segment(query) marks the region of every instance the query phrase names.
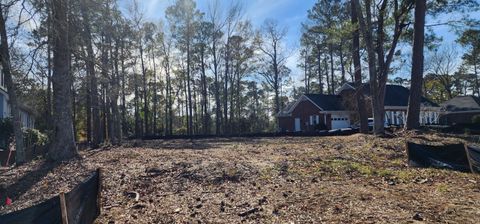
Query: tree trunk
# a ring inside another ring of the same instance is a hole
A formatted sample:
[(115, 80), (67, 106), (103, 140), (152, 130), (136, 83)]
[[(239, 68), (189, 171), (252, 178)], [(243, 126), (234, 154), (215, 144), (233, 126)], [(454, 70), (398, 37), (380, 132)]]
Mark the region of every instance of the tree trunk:
[[(74, 141), (77, 142), (77, 130), (76, 123), (77, 119), (76, 96), (76, 91), (74, 83), (75, 81), (75, 77), (73, 77), (72, 86), (71, 84), (72, 102), (72, 109), (73, 123), (74, 137)], [(70, 65), (69, 67), (71, 67)]]
[(16, 164), (18, 165), (23, 164), (26, 160), (26, 155), (24, 142), (22, 128), (22, 124), (20, 110), (18, 104), (16, 92), (12, 77), (11, 68), (10, 55), (7, 36), (6, 26), (6, 22), (3, 15), (6, 9), (0, 4), (0, 35), (1, 39), (0, 48), (0, 56), (3, 75), (4, 73), (5, 84), (7, 88), (11, 110), (11, 114), (13, 119), (13, 125), (15, 141), (16, 157)]
[(412, 62), (411, 85), (410, 89), (409, 102), (407, 114), (407, 120), (405, 128), (408, 130), (417, 129), (419, 128), (420, 124), (419, 120), (423, 78), (424, 62), (424, 54), (423, 56), (424, 48), (424, 34), (425, 24), (426, 4), (426, 0), (416, 0), (415, 7), (414, 41), (413, 44)]
[(340, 85), (344, 84), (346, 82), (346, 78), (345, 63), (343, 52), (343, 51), (342, 47), (344, 43), (340, 43), (342, 44), (338, 47), (340, 47), (339, 54), (341, 69), (341, 83)]
[(329, 47), (330, 63), (331, 77), (331, 81), (330, 79), (331, 87), (329, 94), (334, 94), (335, 90), (335, 88), (334, 67), (333, 50), (333, 48), (330, 44)]
[(157, 86), (157, 76), (156, 71), (155, 54), (154, 49), (152, 46), (151, 52), (152, 56), (153, 72), (154, 79), (153, 82), (153, 110), (153, 127), (152, 131), (155, 136), (158, 132), (157, 127), (158, 107)]
[[(135, 131), (134, 131), (136, 139), (142, 136), (141, 120), (140, 119), (139, 97), (138, 80), (138, 76), (134, 68), (133, 72), (134, 80), (133, 79), (134, 85), (134, 116), (135, 122), (134, 127), (135, 125)], [(136, 63), (136, 58), (134, 63), (135, 65)]]
[(143, 94), (144, 106), (143, 110), (144, 114), (144, 135), (149, 135), (150, 131), (149, 130), (149, 123), (148, 118), (149, 114), (148, 101), (147, 96), (148, 98), (147, 80), (146, 73), (146, 69), (144, 63), (143, 54), (143, 50), (142, 41), (140, 41), (139, 46), (140, 56), (142, 73), (143, 89)]
[(204, 57), (205, 52), (204, 48), (202, 45), (201, 54), (201, 63), (202, 83), (202, 96), (203, 124), (203, 134), (205, 134), (205, 135), (210, 133), (209, 123), (208, 106), (208, 98), (207, 83), (206, 76), (205, 59), (205, 55)]
[(322, 70), (321, 52), (320, 49), (321, 49), (320, 45), (317, 45), (317, 51), (318, 49), (317, 56), (318, 73), (319, 89), (319, 93), (322, 94), (323, 94), (323, 84), (322, 75), (323, 77)]
[[(388, 1), (385, 0), (380, 7), (378, 16), (377, 21), (378, 26), (376, 30), (377, 32), (376, 39), (376, 43), (377, 61), (378, 67), (377, 71), (375, 75), (375, 79), (370, 81), (371, 84), (370, 87), (371, 92), (373, 109), (374, 127), (374, 134), (379, 136), (384, 135), (384, 130), (385, 126), (384, 123), (385, 119), (384, 108), (384, 104), (386, 84), (386, 79), (383, 72), (386, 68), (386, 64), (384, 60), (384, 47), (385, 37), (384, 24), (384, 20), (386, 13), (386, 7)], [(367, 5), (367, 15), (369, 15), (371, 9)]]
[[(368, 61), (370, 84), (370, 94), (372, 97), (372, 109), (374, 116), (374, 130), (375, 134), (378, 130), (377, 126), (380, 121), (379, 120), (375, 120), (378, 115), (379, 108), (376, 108), (377, 106), (375, 97), (377, 93), (376, 91), (377, 81), (377, 75), (375, 50), (373, 44), (372, 29), (371, 25), (370, 4), (370, 0), (366, 0), (366, 6), (365, 6), (367, 13), (367, 19), (363, 18), (363, 14), (359, 0), (353, 0), (355, 5), (355, 9), (359, 22), (359, 26), (360, 30), (363, 35), (367, 50)], [(383, 123), (380, 123), (382, 131), (383, 129)]]
[(224, 100), (223, 107), (224, 129), (223, 127), (224, 134), (227, 134), (229, 129), (229, 124), (230, 122), (228, 116), (228, 88), (229, 72), (230, 64), (229, 66), (230, 58), (230, 46), (229, 42), (231, 37), (227, 37), (227, 40), (225, 54), (225, 71), (224, 75), (223, 100)]
[[(52, 49), (51, 49), (53, 44), (52, 41), (52, 14), (51, 10), (47, 10), (48, 16), (48, 23), (47, 44), (47, 80), (46, 101), (47, 99), (46, 108), (46, 114), (47, 130), (52, 130), (52, 122), (53, 124), (52, 117), (52, 59), (51, 57), (52, 53)], [(50, 9), (52, 5), (48, 4), (47, 3), (47, 8)]]
[[(360, 124), (360, 133), (368, 133), (368, 116), (365, 104), (363, 86), (362, 82), (362, 78), (360, 50), (360, 32), (358, 27), (353, 32), (353, 44), (352, 42), (353, 50), (352, 54), (353, 60), (354, 68), (354, 76), (355, 88), (356, 90), (355, 95), (357, 103), (357, 108), (359, 116)], [(351, 19), (354, 26), (358, 25), (358, 16), (355, 10), (351, 10)], [(352, 9), (355, 9), (355, 1), (351, 0)]]
[(474, 93), (475, 91), (477, 92), (477, 96), (480, 96), (480, 84), (478, 76), (477, 61), (477, 59), (475, 55), (474, 56), (473, 62), (474, 70), (475, 84), (475, 88)]
[(234, 70), (235, 64), (235, 62), (232, 58), (232, 62), (231, 75), (229, 79), (230, 83), (230, 107), (229, 106), (230, 109), (229, 114), (230, 116), (229, 133), (234, 133), (234, 129), (236, 133), (237, 130), (235, 130), (235, 110), (234, 111), (235, 105), (235, 88), (236, 70)]
[(118, 38), (115, 42), (115, 46), (114, 51), (110, 54), (115, 56), (113, 56), (113, 66), (112, 70), (113, 70), (110, 83), (111, 87), (111, 94), (110, 105), (112, 117), (112, 122), (111, 126), (112, 130), (111, 137), (113, 145), (119, 145), (121, 142), (122, 135), (121, 137), (122, 123), (120, 117), (120, 115), (118, 103), (120, 83), (119, 78), (120, 73), (119, 70), (119, 42)]
[(48, 156), (51, 160), (58, 161), (69, 159), (77, 155), (77, 151), (74, 139), (73, 122), (72, 117), (71, 88), (72, 77), (69, 70), (70, 51), (68, 40), (67, 2), (66, 0), (53, 0), (53, 16), (54, 40), (53, 77), (52, 75), (53, 83), (54, 109), (53, 113), (54, 123), (54, 135)]
[[(89, 75), (88, 74), (86, 80), (87, 78), (86, 97), (86, 128), (87, 142), (91, 147), (92, 139), (92, 115), (91, 110), (92, 106), (91, 99), (91, 88), (88, 80), (90, 79)], [(85, 55), (86, 58), (86, 52), (84, 55)], [(88, 70), (87, 67), (86, 70)]]
[(187, 111), (189, 115), (188, 118), (187, 123), (188, 121), (188, 128), (187, 126), (188, 135), (192, 135), (193, 133), (192, 128), (193, 130), (193, 111), (191, 87), (191, 61), (190, 42), (188, 39), (187, 44), (187, 89), (188, 111)]
[(90, 107), (87, 108), (87, 110), (91, 111), (91, 119), (87, 123), (87, 130), (91, 130), (91, 138), (90, 147), (97, 148), (101, 142), (100, 130), (100, 118), (99, 109), (98, 92), (98, 88), (96, 76), (95, 71), (95, 57), (92, 40), (90, 20), (88, 19), (90, 18), (88, 9), (87, 4), (87, 0), (83, 0), (81, 6), (81, 12), (83, 19), (83, 26), (84, 30), (82, 34), (86, 48), (86, 52), (87, 54), (85, 59), (87, 78), (89, 82), (88, 90), (89, 94), (86, 99), (90, 102)]
[(125, 56), (124, 52), (125, 48), (124, 44), (124, 40), (122, 38), (121, 45), (121, 87), (122, 109), (121, 107), (122, 111), (121, 110), (122, 116), (122, 135), (120, 136), (124, 136), (128, 135), (127, 122), (127, 117), (126, 119), (127, 114), (126, 107), (126, 95), (125, 91), (126, 85), (125, 74), (126, 76), (125, 60)]
[(47, 80), (46, 99), (46, 109), (45, 114), (46, 112), (46, 116), (47, 126), (46, 124), (47, 130), (51, 130), (52, 128), (52, 78), (52, 72), (51, 45), (51, 41), (48, 41), (47, 54), (48, 54), (47, 58), (48, 62), (47, 61), (48, 67)]
[(323, 61), (324, 63), (324, 69), (326, 80), (326, 87), (327, 85), (326, 93), (329, 94), (330, 94), (331, 90), (330, 89), (330, 78), (328, 70), (328, 57), (326, 54)]
[(273, 46), (273, 60), (274, 78), (274, 87), (273, 85), (275, 96), (275, 110), (274, 108), (275, 114), (278, 114), (280, 110), (280, 81), (279, 66), (277, 58), (277, 43), (274, 39)]
[[(212, 62), (213, 64), (214, 82), (215, 108), (215, 134), (218, 135), (220, 134), (221, 122), (221, 111), (220, 90), (219, 81), (218, 68), (217, 47), (217, 41), (216, 34), (217, 36), (216, 30), (214, 30), (212, 36), (212, 48), (211, 50), (213, 58)], [(215, 24), (213, 24), (214, 29), (215, 28)]]

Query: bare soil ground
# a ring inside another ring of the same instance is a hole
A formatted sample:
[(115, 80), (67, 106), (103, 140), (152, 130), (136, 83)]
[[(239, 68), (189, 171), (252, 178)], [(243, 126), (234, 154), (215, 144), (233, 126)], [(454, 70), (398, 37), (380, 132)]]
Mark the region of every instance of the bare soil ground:
[[(413, 223), (417, 222), (438, 223), (480, 223), (480, 175), (444, 170), (409, 168), (406, 161), (405, 144), (406, 138), (416, 142), (455, 143), (469, 141), (460, 137), (429, 134), (383, 138), (356, 134), (344, 137), (301, 137), (212, 139), (194, 140), (160, 140), (128, 142), (121, 147), (82, 152), (82, 158), (54, 166), (46, 164), (41, 159), (14, 169), (0, 171), (0, 183), (4, 183), (14, 200), (13, 205), (1, 208), (0, 213), (28, 207), (74, 186), (98, 166), (104, 169), (103, 211), (97, 223), (292, 223)], [(135, 200), (136, 192), (140, 198)]]

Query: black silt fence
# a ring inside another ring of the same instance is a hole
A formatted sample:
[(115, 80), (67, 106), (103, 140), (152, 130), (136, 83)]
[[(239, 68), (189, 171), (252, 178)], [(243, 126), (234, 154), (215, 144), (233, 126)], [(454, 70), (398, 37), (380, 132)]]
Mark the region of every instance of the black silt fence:
[[(274, 137), (308, 137), (331, 136), (346, 136), (354, 134), (360, 131), (357, 129), (338, 129), (334, 130), (315, 132), (272, 132), (250, 133), (239, 134), (219, 135), (171, 135), (167, 136), (155, 135), (150, 135), (141, 137), (142, 140), (159, 140), (182, 139), (195, 139), (218, 138), (228, 138), (232, 137), (249, 138)], [(138, 138), (134, 136), (127, 137), (131, 140)]]
[(61, 193), (57, 196), (54, 197), (34, 206), (0, 216), (0, 224), (91, 224), (100, 215), (101, 209), (100, 205), (101, 203), (101, 170), (99, 168), (81, 183), (77, 185), (74, 189), (67, 193)]
[(436, 168), (449, 169), (464, 172), (480, 173), (480, 148), (472, 146), (468, 146), (463, 144), (453, 144), (437, 146), (433, 145), (415, 144), (417, 143), (407, 142), (407, 152), (409, 165), (415, 167), (431, 167)]
[(471, 171), (474, 173), (480, 174), (480, 148), (478, 147), (470, 146), (466, 146), (466, 150), (469, 161)]

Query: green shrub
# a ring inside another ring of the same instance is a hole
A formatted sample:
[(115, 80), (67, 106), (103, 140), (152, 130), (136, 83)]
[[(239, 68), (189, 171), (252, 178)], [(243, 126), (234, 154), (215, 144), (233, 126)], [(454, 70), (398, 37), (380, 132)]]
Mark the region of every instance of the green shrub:
[[(22, 128), (25, 145), (26, 147), (43, 146), (47, 144), (48, 140), (48, 136), (36, 129), (26, 128)], [(4, 118), (0, 120), (0, 147), (5, 149), (9, 147), (7, 146), (13, 141), (14, 137), (13, 124), (10, 118)]]
[(0, 148), (6, 148), (13, 139), (13, 125), (10, 118), (2, 118), (4, 119), (0, 119)]
[(31, 146), (45, 146), (48, 142), (48, 136), (45, 134), (40, 132), (39, 130), (30, 128), (25, 128), (21, 131), (23, 131), (23, 133), (26, 145)]
[(475, 124), (479, 124), (480, 126), (480, 115), (476, 115), (472, 117), (472, 123)]

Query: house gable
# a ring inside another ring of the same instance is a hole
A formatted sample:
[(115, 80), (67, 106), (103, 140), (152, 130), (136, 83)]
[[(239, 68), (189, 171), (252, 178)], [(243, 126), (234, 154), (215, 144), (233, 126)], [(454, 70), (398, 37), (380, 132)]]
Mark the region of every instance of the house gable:
[(299, 116), (304, 114), (307, 115), (320, 113), (318, 112), (322, 111), (322, 109), (312, 102), (312, 101), (305, 97), (304, 99), (299, 101), (292, 110), (290, 114), (293, 116)]
[(344, 83), (342, 86), (335, 91), (337, 95), (341, 95), (342, 92), (346, 90), (355, 90), (354, 84), (352, 83)]
[(301, 102), (307, 101), (311, 103), (311, 106), (313, 106), (317, 108), (319, 110), (324, 110), (316, 104), (310, 99), (305, 95), (303, 95), (294, 102), (290, 104), (277, 114), (277, 117), (286, 117), (291, 116), (292, 112), (297, 109), (298, 106), (301, 105), (301, 107), (309, 104), (305, 104)]

